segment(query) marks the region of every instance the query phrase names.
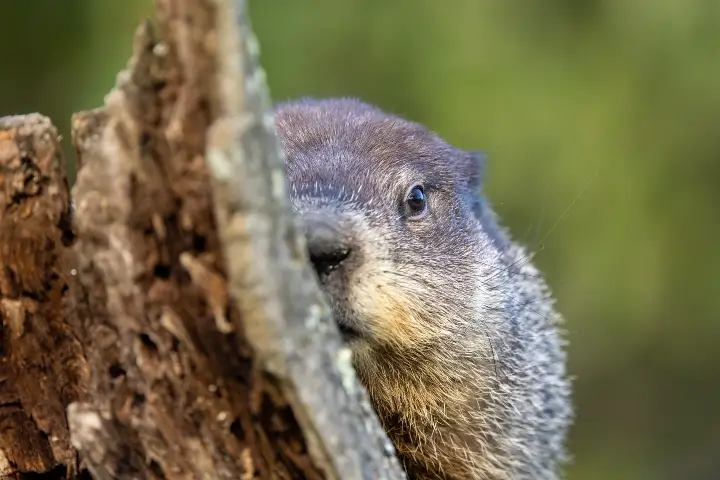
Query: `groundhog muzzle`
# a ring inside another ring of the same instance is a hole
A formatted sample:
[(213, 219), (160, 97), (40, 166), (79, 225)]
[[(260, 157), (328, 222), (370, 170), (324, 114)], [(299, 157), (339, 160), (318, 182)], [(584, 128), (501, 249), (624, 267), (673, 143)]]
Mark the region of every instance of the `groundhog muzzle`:
[(512, 242), (481, 193), (483, 155), (455, 148), (424, 127), (353, 99), (304, 100), (277, 105), (275, 113), (276, 130), (285, 154), (292, 204), (306, 236), (309, 254), (336, 321), (353, 353), (353, 363), (411, 479), (557, 479), (565, 456), (565, 435), (571, 419), (570, 392), (562, 341), (557, 325), (560, 320), (547, 287), (523, 248)]

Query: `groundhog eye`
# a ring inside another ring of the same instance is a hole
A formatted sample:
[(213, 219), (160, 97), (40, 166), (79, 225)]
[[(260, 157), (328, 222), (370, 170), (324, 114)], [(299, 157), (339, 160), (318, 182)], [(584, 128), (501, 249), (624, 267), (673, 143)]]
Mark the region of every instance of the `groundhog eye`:
[(427, 211), (427, 198), (422, 186), (417, 185), (412, 187), (408, 193), (405, 201), (406, 205), (407, 217), (412, 220), (417, 220), (423, 218)]

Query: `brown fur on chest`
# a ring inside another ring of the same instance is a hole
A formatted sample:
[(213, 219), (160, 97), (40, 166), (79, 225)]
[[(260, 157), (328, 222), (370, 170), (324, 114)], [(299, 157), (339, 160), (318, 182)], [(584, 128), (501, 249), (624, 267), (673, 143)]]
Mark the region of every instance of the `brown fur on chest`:
[(381, 416), (383, 425), (394, 444), (399, 458), (410, 480), (508, 480), (512, 478), (508, 467), (502, 458), (496, 457), (491, 446), (491, 440), (464, 433), (459, 425), (432, 426), (420, 424), (412, 424), (398, 414), (385, 417)]
[(475, 388), (456, 379), (449, 383), (435, 384), (423, 381), (411, 373), (396, 377), (383, 368), (368, 376), (369, 371), (361, 369), (360, 376), (369, 391), (373, 405), (388, 435), (394, 444), (398, 455), (410, 479), (461, 480), (510, 480), (511, 476), (507, 457), (502, 453), (508, 450), (497, 442), (504, 436), (490, 426), (494, 412), (491, 406), (486, 409)]

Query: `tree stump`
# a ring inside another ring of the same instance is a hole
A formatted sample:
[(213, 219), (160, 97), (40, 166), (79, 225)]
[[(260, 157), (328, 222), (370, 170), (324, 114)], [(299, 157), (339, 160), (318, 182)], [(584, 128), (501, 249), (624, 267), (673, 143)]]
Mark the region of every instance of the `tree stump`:
[(100, 109), (75, 114), (71, 127), (79, 164), (71, 209), (56, 133), (47, 119), (35, 116), (12, 118), (0, 124), (0, 159), (3, 166), (0, 227), (0, 295), (3, 318), (3, 372), (0, 443), (0, 473), (32, 472), (77, 477), (85, 468), (94, 479), (396, 479), (405, 478), (355, 373), (308, 262), (304, 241), (295, 226), (286, 191), (284, 158), (275, 135), (265, 80), (258, 58), (258, 48), (243, 0), (156, 0), (158, 26), (145, 22), (136, 32), (133, 56)]
[(78, 470), (77, 454), (71, 444), (65, 411), (69, 404), (86, 398), (89, 372), (82, 345), (77, 335), (79, 318), (68, 286), (71, 269), (67, 263), (66, 252), (73, 236), (70, 225), (70, 207), (68, 186), (57, 131), (48, 118), (38, 115), (0, 118), (0, 315), (2, 319), (2, 349), (0, 357), (0, 478), (20, 478), (25, 472), (54, 472), (74, 476)]

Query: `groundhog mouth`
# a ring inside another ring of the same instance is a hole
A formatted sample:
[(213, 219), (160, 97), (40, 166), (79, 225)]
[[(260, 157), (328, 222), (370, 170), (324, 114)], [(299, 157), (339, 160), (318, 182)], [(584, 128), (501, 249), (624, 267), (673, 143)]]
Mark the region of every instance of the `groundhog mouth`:
[(332, 309), (335, 322), (344, 341), (348, 343), (360, 338), (361, 334), (355, 319), (352, 315), (348, 316), (347, 294), (354, 267), (359, 263), (357, 245), (354, 244), (351, 230), (341, 216), (335, 209), (318, 211), (314, 210), (304, 212), (300, 217), (300, 225), (305, 235), (307, 250), (310, 262), (314, 269), (321, 288)]
[(347, 343), (360, 338), (360, 333), (355, 329), (341, 322), (336, 320), (337, 325), (343, 340)]

